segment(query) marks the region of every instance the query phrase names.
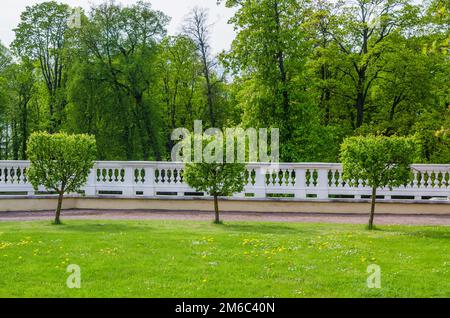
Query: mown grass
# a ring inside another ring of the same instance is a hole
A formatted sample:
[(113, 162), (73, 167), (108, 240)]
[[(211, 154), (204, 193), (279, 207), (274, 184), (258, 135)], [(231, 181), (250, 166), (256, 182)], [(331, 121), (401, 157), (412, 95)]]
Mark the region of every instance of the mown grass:
[[(0, 297), (450, 297), (450, 227), (383, 226), (376, 231), (370, 232), (360, 225), (229, 222), (223, 225), (214, 225), (208, 222), (176, 221), (67, 221), (63, 226), (55, 226), (47, 222), (0, 222)], [(70, 263), (81, 266), (81, 289), (69, 289), (66, 285), (67, 274), (66, 269)], [(367, 288), (367, 266), (374, 263), (381, 267), (381, 289)]]

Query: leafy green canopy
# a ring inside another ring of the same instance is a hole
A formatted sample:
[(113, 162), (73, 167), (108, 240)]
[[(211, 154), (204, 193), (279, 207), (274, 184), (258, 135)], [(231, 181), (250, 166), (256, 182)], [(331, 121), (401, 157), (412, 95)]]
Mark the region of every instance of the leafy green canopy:
[(415, 140), (411, 138), (392, 136), (394, 137), (375, 136), (371, 135), (366, 137), (359, 136), (345, 139), (341, 147), (341, 161), (343, 165), (344, 173), (343, 178), (353, 185), (360, 180), (366, 180), (367, 184), (372, 188), (401, 186), (409, 182), (412, 176), (410, 166), (417, 157), (417, 148)]
[(96, 157), (96, 143), (93, 136), (83, 134), (79, 135), (69, 135), (65, 133), (60, 133), (52, 135), (44, 132), (38, 132), (31, 135), (28, 142), (28, 155), (30, 162), (30, 167), (27, 173), (27, 177), (35, 189), (41, 184), (48, 190), (53, 190), (59, 193), (78, 191), (84, 184), (93, 165)]
[[(204, 161), (196, 163), (186, 163), (186, 164), (183, 174), (184, 181), (190, 186), (198, 191), (205, 192), (215, 197), (220, 196), (230, 196), (235, 193), (239, 193), (244, 190), (246, 169), (245, 164), (234, 162), (226, 162), (225, 157), (224, 157), (221, 163), (216, 160)], [(213, 139), (211, 138), (202, 138), (203, 148)], [(210, 158), (215, 158), (215, 156), (212, 152)], [(222, 153), (225, 154), (226, 150)]]
[(187, 164), (184, 173), (184, 180), (192, 187), (199, 191), (203, 191), (213, 196), (230, 196), (236, 193), (241, 193), (244, 189), (244, 183), (245, 165), (237, 163), (195, 163), (193, 164)]

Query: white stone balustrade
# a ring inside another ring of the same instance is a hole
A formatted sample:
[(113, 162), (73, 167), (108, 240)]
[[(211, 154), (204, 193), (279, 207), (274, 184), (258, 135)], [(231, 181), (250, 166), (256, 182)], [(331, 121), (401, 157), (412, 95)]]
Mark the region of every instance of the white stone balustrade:
[[(350, 187), (342, 178), (342, 164), (322, 163), (281, 163), (274, 169), (270, 164), (258, 163), (247, 164), (246, 185), (244, 193), (236, 194), (236, 198), (248, 197), (259, 198), (284, 197), (295, 199), (354, 199), (369, 198), (371, 190), (363, 180), (359, 180), (358, 186)], [(83, 191), (85, 196), (117, 196), (130, 198), (141, 197), (184, 196), (190, 197), (203, 195), (196, 192), (183, 182), (183, 163), (165, 162), (107, 162), (103, 161), (96, 163), (89, 176)], [(427, 200), (431, 198), (440, 198), (444, 199), (450, 197), (450, 165), (428, 165), (420, 164), (411, 166), (414, 176), (413, 180), (409, 183), (393, 189), (379, 189), (378, 194), (381, 199)], [(25, 195), (29, 196), (47, 194), (45, 189), (41, 187), (35, 191), (26, 179), (26, 172), (29, 162), (25, 161), (0, 161), (0, 195)]]

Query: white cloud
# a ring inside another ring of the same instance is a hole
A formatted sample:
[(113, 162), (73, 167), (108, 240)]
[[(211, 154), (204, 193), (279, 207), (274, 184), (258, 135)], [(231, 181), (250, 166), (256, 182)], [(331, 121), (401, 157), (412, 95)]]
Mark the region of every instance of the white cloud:
[[(211, 33), (211, 44), (212, 48), (215, 53), (222, 51), (224, 49), (228, 49), (235, 35), (232, 26), (226, 23), (233, 13), (233, 10), (224, 7), (223, 5), (217, 6), (216, 0), (149, 0), (153, 8), (162, 11), (172, 18), (171, 22), (168, 28), (169, 34), (174, 34), (178, 33), (185, 17), (189, 10), (196, 6), (205, 7), (209, 9), (211, 23), (213, 23), (213, 29)], [(0, 40), (4, 45), (8, 45), (14, 40), (14, 34), (13, 30), (18, 24), (20, 20), (20, 14), (26, 7), (37, 3), (44, 2), (44, 0), (1, 0), (0, 5)], [(101, 0), (60, 0), (59, 2), (67, 3), (71, 6), (79, 6), (87, 10), (92, 6), (104, 2)], [(116, 2), (125, 5), (134, 3), (137, 1), (129, 0), (117, 0)]]

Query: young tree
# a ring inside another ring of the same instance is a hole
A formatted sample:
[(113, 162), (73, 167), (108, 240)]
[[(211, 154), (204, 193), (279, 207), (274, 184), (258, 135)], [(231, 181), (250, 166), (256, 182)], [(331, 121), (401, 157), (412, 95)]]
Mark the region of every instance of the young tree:
[(417, 150), (416, 144), (414, 139), (405, 137), (393, 137), (375, 136), (371, 135), (366, 137), (362, 136), (352, 137), (345, 139), (341, 147), (341, 161), (343, 165), (343, 179), (347, 181), (350, 185), (356, 185), (361, 180), (365, 180), (366, 184), (372, 188), (371, 203), (371, 209), (368, 228), (372, 231), (375, 209), (376, 197), (377, 189), (384, 187), (396, 187), (402, 185), (406, 185), (411, 179), (412, 175), (410, 165), (416, 157)]
[(187, 184), (198, 191), (205, 192), (214, 197), (214, 201), (215, 219), (214, 223), (218, 224), (220, 223), (218, 199), (219, 196), (230, 196), (236, 193), (242, 192), (244, 189), (244, 176), (246, 169), (244, 164), (238, 163), (210, 163), (203, 162), (199, 163), (186, 164), (183, 177)]
[(89, 135), (70, 135), (63, 133), (53, 134), (53, 135), (43, 132), (38, 132), (31, 135), (28, 142), (28, 157), (30, 161), (30, 166), (27, 172), (27, 177), (35, 189), (41, 184), (48, 190), (57, 192), (59, 196), (57, 208), (55, 212), (55, 219), (54, 224), (61, 224), (60, 217), (62, 202), (64, 194), (79, 191), (86, 181), (91, 168), (93, 167), (96, 156), (96, 143), (94, 137)]
[[(241, 193), (244, 189), (246, 168), (245, 164), (234, 161), (230, 162), (226, 160), (226, 155), (224, 139), (217, 133), (201, 135), (192, 135), (182, 141), (185, 144), (182, 151), (183, 153), (182, 157), (172, 155), (172, 159), (185, 161), (186, 163), (183, 173), (183, 179), (186, 183), (197, 191), (201, 192), (205, 192), (214, 197), (215, 223), (220, 224), (218, 200), (218, 196), (230, 196), (236, 193)], [(191, 162), (193, 152), (195, 161), (197, 157), (195, 154), (198, 150), (202, 151), (201, 162)], [(201, 146), (201, 149), (197, 148), (197, 145)], [(188, 154), (184, 152), (188, 149)]]

